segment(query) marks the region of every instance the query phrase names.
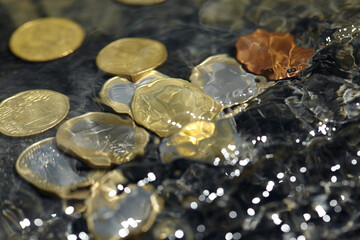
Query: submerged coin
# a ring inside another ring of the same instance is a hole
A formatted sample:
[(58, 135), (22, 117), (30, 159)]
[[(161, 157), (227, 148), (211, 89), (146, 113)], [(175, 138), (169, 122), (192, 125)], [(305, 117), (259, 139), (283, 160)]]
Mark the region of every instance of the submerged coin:
[[(62, 198), (69, 199), (83, 199), (89, 196), (89, 187), (98, 179), (103, 175), (103, 172), (97, 171), (90, 171), (78, 170), (84, 167), (81, 162), (60, 152), (56, 146), (55, 142), (55, 138), (48, 138), (34, 144), (24, 150), (17, 160), (16, 165), (16, 169), (20, 176), (41, 190), (57, 195)], [(79, 188), (82, 190), (77, 190)]]
[(221, 105), (214, 100), (199, 89), (195, 87), (190, 83), (180, 79), (167, 78), (165, 79), (160, 79), (156, 81), (141, 85), (135, 92), (132, 102), (131, 107), (134, 119), (137, 123), (156, 133), (162, 137), (167, 137), (172, 135), (181, 129), (187, 123), (199, 120), (205, 120), (209, 121), (217, 117), (222, 109)]
[(167, 52), (166, 48), (162, 43), (155, 40), (140, 38), (125, 38), (113, 42), (109, 44), (100, 51), (96, 59), (97, 66), (103, 71), (110, 74), (129, 78), (133, 80), (140, 75), (152, 70), (164, 63), (167, 58)]
[(11, 51), (18, 57), (28, 61), (40, 62), (54, 60), (66, 56), (70, 54), (80, 47), (84, 40), (85, 36), (85, 32), (81, 26), (70, 19), (62, 18), (41, 18), (26, 23), (18, 28), (11, 36), (9, 44)]
[(110, 113), (92, 112), (69, 120), (62, 124), (58, 130), (56, 136), (56, 140), (58, 145), (63, 151), (71, 153), (83, 159), (88, 164), (95, 167), (108, 167), (114, 164), (121, 164), (130, 161), (138, 155), (142, 155), (149, 138), (149, 134), (143, 129), (136, 126), (132, 119), (128, 118), (124, 118)]
[(212, 56), (208, 58), (203, 62), (194, 68), (189, 79), (191, 83), (200, 88), (207, 94), (223, 105), (225, 107), (230, 107), (234, 105), (240, 104), (246, 101), (252, 97), (258, 94), (259, 88), (257, 82), (266, 82), (266, 78), (246, 72), (237, 61), (226, 54), (222, 54), (220, 55)]
[(132, 117), (131, 106), (131, 102), (137, 88), (143, 84), (158, 80), (158, 79), (169, 78), (169, 77), (155, 70), (154, 70), (141, 76), (136, 83), (131, 82), (124, 78), (118, 77), (114, 77), (108, 80), (103, 86), (99, 94), (100, 96), (100, 102), (110, 107), (116, 111), (116, 112), (121, 113), (127, 114)]
[(16, 137), (29, 136), (43, 132), (53, 127), (63, 120), (68, 113), (70, 106), (68, 97), (55, 91), (47, 90), (29, 90), (17, 94), (1, 102), (0, 107), (0, 132), (6, 135)]
[(165, 1), (166, 0), (117, 0), (117, 1), (125, 4), (134, 5), (151, 5), (161, 3)]
[(179, 157), (188, 157), (192, 159), (209, 163), (216, 166), (220, 164), (232, 164), (237, 161), (238, 153), (236, 134), (230, 119), (222, 119), (215, 122), (207, 121), (198, 121), (187, 124), (176, 134), (170, 138), (164, 140), (160, 149), (162, 158), (164, 162), (169, 162)]
[(149, 186), (140, 187), (135, 184), (127, 184), (127, 181), (119, 170), (114, 170), (105, 175), (97, 184), (92, 187), (92, 192), (91, 196), (86, 202), (87, 209), (86, 214), (87, 222), (90, 230), (94, 235), (96, 239), (109, 240), (121, 239), (148, 231), (153, 224), (157, 215), (161, 209), (161, 201)]

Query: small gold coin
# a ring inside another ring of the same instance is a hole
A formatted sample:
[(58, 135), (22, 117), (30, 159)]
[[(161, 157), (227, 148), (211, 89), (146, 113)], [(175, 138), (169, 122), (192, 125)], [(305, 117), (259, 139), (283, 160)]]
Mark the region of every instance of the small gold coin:
[(100, 112), (92, 112), (71, 119), (62, 124), (58, 130), (56, 136), (56, 140), (58, 147), (64, 151), (80, 157), (87, 164), (94, 167), (108, 167), (114, 164), (121, 164), (132, 160), (138, 155), (144, 154), (147, 143), (149, 139), (149, 135), (145, 129), (136, 126), (133, 120), (128, 117), (123, 118), (115, 114)]
[(26, 23), (18, 28), (12, 35), (9, 42), (10, 50), (18, 57), (28, 61), (37, 62), (41, 62), (53, 60), (66, 56), (70, 54), (80, 47), (84, 40), (85, 36), (85, 32), (80, 25), (71, 20), (63, 18), (41, 18)]
[(164, 63), (167, 58), (167, 51), (165, 46), (161, 43), (155, 40), (140, 38), (125, 38), (113, 42), (109, 44), (100, 51), (96, 59), (97, 66), (103, 71), (109, 74), (125, 77), (133, 80), (140, 75), (152, 70)]
[(151, 5), (161, 3), (165, 1), (166, 0), (117, 0), (117, 1), (125, 4), (134, 5)]
[(0, 132), (6, 135), (14, 137), (20, 137), (29, 136), (43, 132), (53, 127), (63, 120), (67, 116), (70, 106), (68, 97), (55, 91), (47, 90), (31, 90), (19, 93), (1, 102), (0, 107)]

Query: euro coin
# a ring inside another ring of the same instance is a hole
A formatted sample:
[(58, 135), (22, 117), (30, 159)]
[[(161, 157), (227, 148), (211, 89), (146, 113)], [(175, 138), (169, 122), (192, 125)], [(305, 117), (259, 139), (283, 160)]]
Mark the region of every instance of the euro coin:
[(55, 91), (47, 90), (31, 90), (19, 93), (1, 102), (0, 107), (0, 132), (6, 135), (14, 137), (22, 137), (29, 136), (43, 132), (53, 127), (63, 120), (67, 116), (70, 106), (68, 97)]
[(165, 62), (168, 56), (166, 48), (162, 43), (155, 40), (140, 38), (125, 38), (113, 42), (109, 44), (100, 51), (96, 59), (97, 66), (103, 71), (109, 74), (128, 78), (133, 80), (140, 76), (140, 75), (150, 71), (156, 68)]
[(24, 60), (34, 62), (41, 62), (53, 60), (66, 56), (70, 54), (80, 47), (84, 40), (85, 36), (85, 32), (80, 25), (71, 20), (63, 18), (41, 18), (26, 23), (18, 28), (11, 36), (9, 44), (10, 49), (15, 55)]

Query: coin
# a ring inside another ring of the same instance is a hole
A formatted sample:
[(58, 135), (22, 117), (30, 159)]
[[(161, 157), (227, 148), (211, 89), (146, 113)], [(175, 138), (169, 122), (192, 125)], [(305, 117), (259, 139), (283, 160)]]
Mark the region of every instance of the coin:
[(149, 139), (149, 135), (145, 129), (136, 126), (132, 119), (128, 117), (124, 118), (111, 113), (95, 112), (91, 112), (78, 117), (72, 118), (61, 125), (57, 132), (56, 137), (57, 144), (64, 152), (68, 152), (83, 159), (85, 163), (94, 167), (108, 167), (114, 164), (121, 164), (132, 160), (138, 155), (144, 154), (146, 145)]
[(19, 93), (1, 102), (0, 107), (0, 132), (6, 135), (14, 137), (22, 137), (37, 134), (45, 131), (53, 127), (63, 120), (68, 113), (70, 106), (68, 97), (55, 91), (47, 90), (31, 90)]
[[(83, 199), (89, 196), (91, 185), (105, 173), (101, 171), (91, 171), (77, 170), (82, 164), (78, 160), (68, 156), (58, 150), (55, 143), (55, 138), (47, 138), (32, 145), (25, 149), (16, 161), (16, 169), (20, 176), (41, 190), (54, 194), (65, 199)], [(81, 169), (85, 169), (83, 165)]]
[(134, 5), (151, 5), (161, 3), (165, 1), (166, 0), (117, 0), (117, 1), (125, 4)]
[(11, 36), (9, 44), (10, 49), (15, 55), (24, 60), (35, 62), (41, 62), (53, 60), (66, 56), (70, 54), (80, 47), (84, 40), (85, 36), (85, 32), (80, 25), (71, 20), (63, 18), (41, 18), (26, 23), (18, 28)]
[(101, 50), (97, 56), (96, 61), (97, 66), (103, 71), (109, 74), (125, 77), (134, 80), (140, 75), (152, 70), (164, 63), (167, 58), (167, 51), (165, 46), (161, 43), (155, 40), (140, 38), (125, 38), (113, 42), (109, 44)]
[(222, 110), (222, 106), (201, 90), (185, 80), (170, 78), (166, 78), (142, 84), (137, 89), (133, 97), (131, 108), (135, 122), (156, 133), (161, 137), (169, 137), (181, 129), (185, 125), (190, 122), (201, 120), (209, 121), (215, 119)]

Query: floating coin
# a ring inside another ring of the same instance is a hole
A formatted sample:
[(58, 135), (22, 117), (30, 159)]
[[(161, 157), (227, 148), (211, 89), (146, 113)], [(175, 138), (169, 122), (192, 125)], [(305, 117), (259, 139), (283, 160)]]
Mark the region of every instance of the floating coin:
[(149, 138), (149, 134), (143, 129), (136, 126), (132, 119), (128, 118), (123, 118), (114, 114), (98, 112), (92, 112), (69, 120), (62, 124), (58, 130), (56, 136), (56, 140), (58, 145), (63, 151), (71, 153), (83, 159), (88, 164), (95, 167), (108, 167), (114, 164), (121, 164), (132, 160), (135, 156), (143, 154), (144, 150)]
[(133, 114), (134, 120), (139, 124), (156, 133), (162, 137), (167, 137), (172, 135), (181, 129), (185, 124), (198, 120), (211, 120), (217, 117), (222, 109), (221, 105), (207, 95), (205, 93), (188, 82), (180, 79), (166, 78), (168, 79), (162, 79), (146, 84), (146, 83), (137, 88), (132, 101), (131, 107)]
[(110, 74), (125, 77), (134, 80), (140, 75), (152, 70), (164, 63), (167, 58), (167, 51), (165, 46), (161, 43), (155, 40), (140, 38), (124, 38), (111, 43), (102, 49), (99, 53), (96, 59), (97, 66), (103, 71)]
[(232, 164), (237, 161), (238, 150), (237, 147), (237, 141), (235, 131), (230, 119), (222, 119), (215, 122), (207, 121), (198, 121), (187, 124), (176, 134), (169, 138), (164, 140), (160, 149), (163, 161), (167, 163), (179, 157), (188, 157), (195, 160), (202, 161), (215, 165), (224, 164)]
[(194, 68), (189, 79), (191, 83), (200, 88), (207, 94), (223, 105), (225, 107), (230, 107), (241, 103), (256, 95), (257, 95), (259, 89), (257, 82), (266, 82), (265, 78), (251, 74), (245, 71), (237, 61), (226, 54), (220, 54), (222, 55), (211, 56), (199, 65)]
[(85, 167), (82, 163), (76, 159), (70, 157), (60, 152), (56, 146), (55, 142), (55, 138), (48, 138), (34, 144), (27, 148), (18, 158), (16, 164), (16, 169), (22, 178), (44, 191), (55, 194), (62, 198), (69, 199), (83, 199), (89, 196), (89, 187), (98, 179), (103, 175), (103, 172), (97, 171), (93, 171), (77, 170)]
[(86, 216), (88, 225), (90, 230), (94, 235), (96, 239), (109, 240), (122, 239), (126, 237), (131, 237), (139, 233), (145, 232), (149, 230), (161, 208), (161, 205), (157, 196), (149, 186), (140, 187), (135, 184), (126, 185), (126, 180), (119, 170), (114, 170), (105, 175), (97, 184), (92, 187), (92, 195), (86, 202), (87, 209)]
[(308, 60), (313, 55), (313, 49), (309, 48), (298, 48), (295, 42), (294, 36), (289, 33), (270, 33), (263, 30), (259, 29), (247, 36), (240, 37), (236, 43), (237, 51), (237, 59), (246, 66), (247, 69), (253, 73), (265, 76), (271, 80), (277, 80), (297, 77), (300, 71), (304, 69)]
[(1, 102), (0, 107), (0, 132), (9, 136), (18, 137), (29, 136), (43, 132), (53, 127), (63, 120), (68, 113), (70, 106), (68, 97), (55, 91), (47, 90), (31, 90), (19, 93)]
[(117, 0), (117, 1), (125, 4), (134, 5), (151, 5), (161, 3), (165, 1), (166, 0)]
[(26, 23), (18, 28), (13, 34), (10, 39), (9, 45), (12, 52), (18, 57), (28, 61), (40, 62), (54, 60), (66, 56), (70, 54), (80, 47), (83, 42), (85, 37), (85, 33), (82, 27), (70, 19), (60, 18), (41, 18)]

